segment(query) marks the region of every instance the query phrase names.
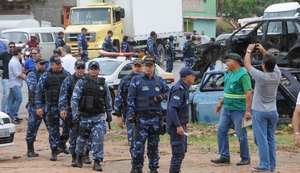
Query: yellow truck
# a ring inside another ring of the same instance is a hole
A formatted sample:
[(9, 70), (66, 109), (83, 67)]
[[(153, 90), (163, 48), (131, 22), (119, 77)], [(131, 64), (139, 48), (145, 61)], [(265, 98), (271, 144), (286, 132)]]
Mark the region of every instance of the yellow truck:
[(81, 28), (84, 27), (88, 29), (88, 43), (89, 45), (88, 50), (90, 59), (98, 57), (105, 37), (106, 37), (108, 30), (112, 30), (114, 34), (112, 38), (114, 46), (119, 50), (124, 34), (129, 37), (128, 41), (133, 51), (146, 48), (146, 43), (151, 31), (155, 31), (158, 35), (157, 42), (161, 63), (164, 63), (165, 50), (165, 46), (167, 42), (167, 38), (172, 34), (175, 38), (183, 35), (182, 0), (132, 0), (108, 0), (104, 1), (98, 0), (90, 1), (92, 0), (77, 0), (77, 7), (70, 8), (69, 25), (66, 29), (65, 38), (66, 43), (72, 47), (72, 53), (78, 53), (77, 42), (77, 36), (80, 32)]

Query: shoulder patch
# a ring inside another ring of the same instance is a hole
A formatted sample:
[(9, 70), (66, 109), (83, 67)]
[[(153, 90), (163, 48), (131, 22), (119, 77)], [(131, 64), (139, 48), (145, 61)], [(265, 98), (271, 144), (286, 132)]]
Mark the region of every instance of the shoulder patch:
[(184, 88), (184, 87), (180, 85), (180, 87), (179, 88), (183, 90)]
[(175, 95), (175, 96), (172, 97), (176, 100), (180, 100), (180, 97)]

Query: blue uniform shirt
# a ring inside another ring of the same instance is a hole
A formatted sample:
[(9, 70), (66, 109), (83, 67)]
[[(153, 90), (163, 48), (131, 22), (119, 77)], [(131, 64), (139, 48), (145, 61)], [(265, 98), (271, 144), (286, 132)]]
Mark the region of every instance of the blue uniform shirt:
[(110, 52), (118, 52), (118, 51), (114, 49), (113, 44), (111, 38), (107, 36), (107, 38), (106, 36), (102, 45), (102, 49), (105, 51)]
[(160, 56), (159, 55), (157, 51), (156, 42), (152, 37), (149, 37), (147, 41), (147, 53), (151, 56), (156, 57)]
[[(128, 102), (127, 110), (128, 108), (128, 114), (134, 114), (138, 107), (139, 110), (143, 109), (146, 111), (156, 110), (158, 108), (156, 107), (149, 107), (141, 108), (137, 106), (142, 102), (137, 99), (144, 96), (140, 93), (144, 93), (148, 95), (144, 97), (152, 97), (152, 99), (159, 94), (161, 94), (166, 98), (169, 91), (169, 87), (167, 85), (166, 81), (160, 77), (154, 74), (154, 76), (150, 79), (143, 73), (133, 77), (128, 90), (128, 99), (127, 104)], [(145, 101), (151, 102), (153, 100), (146, 99)], [(160, 106), (159, 110), (162, 110), (162, 107)]]
[(173, 42), (174, 41), (169, 41), (168, 44), (169, 48), (167, 49), (166, 54), (172, 57), (174, 57), (176, 53), (175, 46)]
[(170, 93), (169, 98), (167, 113), (167, 130), (171, 126), (179, 127), (183, 124), (184, 124), (188, 123), (189, 103), (189, 86), (188, 86), (180, 79), (171, 89)]
[[(76, 84), (72, 94), (71, 101), (72, 117), (73, 115), (72, 119), (74, 119), (78, 118), (78, 111), (79, 103), (81, 98), (84, 85), (84, 81), (83, 79), (79, 79)], [(110, 92), (107, 84), (105, 82), (104, 88), (106, 91), (105, 102), (106, 100), (105, 106), (106, 104), (106, 111), (109, 116), (111, 116), (112, 108), (112, 102)], [(97, 116), (93, 118), (100, 118), (100, 120), (104, 120), (105, 117), (103, 116)], [(99, 115), (103, 114), (104, 113), (100, 113)]]
[(121, 50), (124, 54), (125, 53), (131, 52), (130, 48), (130, 44), (129, 46), (128, 42), (122, 42), (121, 46)]
[(57, 37), (55, 43), (56, 48), (65, 46), (65, 44), (64, 40), (59, 37)]
[(183, 52), (182, 52), (184, 57), (187, 58), (191, 57), (195, 57), (195, 52), (194, 54), (195, 50), (195, 45), (193, 41), (189, 40), (185, 42), (183, 48)]
[[(136, 74), (135, 74), (132, 72), (131, 74), (127, 75), (122, 78), (118, 87), (117, 95), (116, 95), (114, 104), (114, 108), (116, 115), (121, 115), (122, 111), (122, 110), (126, 109), (127, 104), (128, 88), (130, 84), (131, 80)], [(127, 112), (122, 112), (125, 113)]]
[(77, 35), (78, 45), (78, 51), (83, 50), (83, 51), (88, 49), (87, 39), (85, 35), (83, 34), (79, 34)]

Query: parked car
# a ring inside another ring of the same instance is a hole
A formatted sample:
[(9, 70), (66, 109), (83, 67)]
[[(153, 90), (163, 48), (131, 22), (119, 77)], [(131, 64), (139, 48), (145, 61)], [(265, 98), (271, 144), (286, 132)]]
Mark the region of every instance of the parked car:
[[(214, 110), (217, 103), (223, 98), (224, 92), (224, 77), (226, 73), (226, 70), (215, 70), (217, 71), (206, 72), (203, 77), (199, 85), (193, 89), (190, 93), (191, 104), (190, 119), (193, 122), (203, 122), (211, 124), (217, 124), (219, 120), (219, 115), (216, 114)], [(288, 68), (280, 68), (282, 76), (278, 89), (277, 96), (277, 110), (279, 114), (279, 123), (290, 123), (295, 105), (297, 96), (300, 90), (300, 69)]]
[[(99, 76), (104, 77), (111, 90), (113, 101), (118, 87), (118, 86), (122, 78), (132, 72), (132, 61), (130, 60), (126, 60), (126, 57), (119, 57), (115, 58), (109, 57), (105, 57), (101, 58), (96, 58), (89, 61), (96, 61), (99, 63), (100, 67), (100, 72)], [(174, 77), (172, 73), (165, 72), (160, 66), (156, 64), (156, 66), (155, 73), (159, 76), (166, 80), (167, 84), (170, 84), (174, 82)], [(88, 64), (87, 62), (86, 66), (87, 68)]]
[(58, 35), (58, 32), (63, 31), (65, 30), (61, 27), (34, 27), (32, 28), (21, 28), (4, 30), (0, 33), (0, 37), (2, 37), (8, 40), (15, 42), (17, 47), (18, 46), (23, 47), (30, 38), (30, 37), (33, 33), (36, 37), (39, 43), (39, 47), (41, 50), (41, 56), (42, 56), (47, 59), (50, 58), (55, 48), (55, 40)]
[(13, 145), (15, 130), (15, 126), (11, 121), (9, 117), (6, 113), (2, 112), (0, 112), (0, 147), (10, 146)]

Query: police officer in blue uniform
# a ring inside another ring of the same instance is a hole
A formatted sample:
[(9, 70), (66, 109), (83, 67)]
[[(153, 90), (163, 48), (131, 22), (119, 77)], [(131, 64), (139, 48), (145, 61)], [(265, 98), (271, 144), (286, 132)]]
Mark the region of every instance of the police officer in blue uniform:
[[(76, 165), (76, 154), (75, 150), (76, 146), (76, 141), (78, 136), (78, 132), (79, 124), (80, 123), (72, 124), (72, 117), (71, 102), (71, 98), (76, 82), (84, 77), (85, 63), (84, 61), (80, 60), (79, 60), (75, 62), (75, 73), (72, 75), (66, 77), (61, 86), (59, 101), (58, 105), (60, 113), (60, 117), (64, 120), (64, 131), (70, 132), (69, 133), (69, 144), (70, 144), (69, 148), (70, 152), (72, 155), (72, 160), (71, 164), (74, 168)], [(91, 164), (91, 162), (89, 158), (89, 150), (88, 148), (83, 159), (83, 163)]]
[(175, 56), (176, 52), (175, 50), (175, 46), (173, 42), (174, 40), (174, 38), (171, 34), (168, 39), (169, 41), (166, 47), (166, 72), (170, 72), (171, 73), (173, 69), (173, 60)]
[(81, 27), (81, 34), (79, 34), (77, 35), (78, 45), (78, 51), (81, 56), (81, 60), (84, 60), (82, 61), (87, 62), (89, 60), (88, 55), (88, 45), (86, 36), (87, 34), (87, 30), (84, 26), (82, 29)]
[(82, 79), (78, 80), (75, 86), (72, 96), (71, 101), (72, 115), (73, 123), (80, 121), (79, 128), (79, 135), (77, 139), (76, 154), (77, 152), (76, 167), (82, 168), (83, 164), (83, 159), (84, 151), (88, 141), (91, 140), (91, 148), (93, 153), (93, 157), (94, 161), (93, 170), (102, 171), (102, 168), (100, 164), (104, 157), (103, 147), (104, 137), (106, 132), (105, 119), (105, 111), (107, 114), (106, 121), (110, 123), (112, 119), (111, 115), (112, 107), (112, 103), (108, 86), (105, 82), (105, 78), (98, 77), (100, 70), (99, 64), (95, 61), (91, 61), (88, 66), (88, 75)]
[(165, 80), (158, 76), (154, 73), (155, 69), (155, 57), (146, 57), (144, 60), (144, 68), (143, 73), (133, 77), (128, 90), (128, 122), (134, 122), (134, 134), (133, 145), (131, 154), (132, 160), (132, 168), (131, 173), (142, 173), (144, 158), (145, 143), (148, 139), (147, 154), (149, 161), (149, 167), (151, 173), (157, 173), (157, 169), (159, 166), (159, 153), (158, 148), (160, 139), (159, 134), (162, 127), (162, 111), (161, 102), (167, 99), (169, 88), (167, 85)]
[(58, 34), (58, 36), (55, 41), (56, 50), (58, 47), (62, 47), (66, 45), (66, 44), (63, 39), (64, 35), (64, 34), (61, 30)]
[(128, 38), (129, 37), (125, 35), (124, 37), (123, 35), (123, 41), (121, 45), (121, 52), (126, 53), (131, 52), (130, 46), (128, 42), (127, 43)]
[[(132, 130), (132, 124), (128, 122), (126, 114), (127, 114), (127, 104), (128, 88), (132, 78), (142, 72), (142, 66), (143, 60), (139, 58), (138, 58), (134, 60), (132, 66), (132, 72), (128, 75), (122, 78), (118, 87), (118, 91), (116, 96), (114, 106), (115, 114), (118, 118), (118, 123), (119, 127), (123, 128), (124, 127), (124, 123), (126, 123), (127, 133), (128, 144), (132, 144), (133, 137)], [(130, 151), (131, 153), (131, 149), (130, 147)]]
[(155, 31), (153, 31), (150, 33), (150, 37), (147, 40), (147, 55), (155, 58), (156, 60), (157, 58), (158, 56), (159, 58), (159, 54), (157, 49), (157, 45), (156, 38), (157, 40), (157, 35)]
[(183, 54), (183, 55), (185, 62), (185, 67), (192, 67), (194, 64), (196, 60), (195, 55), (195, 45), (193, 41), (191, 39), (191, 35), (187, 35), (186, 38), (187, 41), (184, 43), (183, 52), (182, 50)]
[[(59, 129), (59, 121), (60, 113), (58, 108), (58, 104), (59, 96), (61, 85), (63, 81), (70, 73), (66, 71), (62, 68), (61, 60), (59, 56), (54, 55), (50, 57), (51, 68), (47, 71), (42, 74), (38, 83), (37, 91), (35, 96), (36, 112), (38, 116), (42, 117), (44, 113), (44, 109), (46, 114), (46, 120), (48, 125), (49, 137), (49, 141), (52, 154), (50, 160), (55, 162), (57, 159), (57, 155), (61, 152), (68, 154), (67, 148), (65, 143), (66, 143), (69, 137), (67, 133), (60, 135)], [(45, 98), (46, 106), (44, 107), (43, 100), (43, 93), (45, 93)]]
[(169, 98), (167, 113), (167, 131), (170, 136), (170, 142), (172, 150), (172, 155), (169, 173), (180, 173), (181, 164), (185, 156), (185, 152), (187, 151), (187, 138), (184, 134), (185, 130), (186, 130), (186, 126), (189, 120), (189, 86), (194, 84), (195, 78), (200, 72), (193, 71), (190, 67), (183, 67), (179, 73), (181, 79), (171, 88)]
[(109, 30), (108, 29), (107, 35), (104, 40), (104, 41), (102, 45), (102, 49), (105, 51), (110, 52), (118, 52), (118, 50), (117, 50), (113, 47), (113, 43), (111, 38), (113, 35), (113, 31)]
[[(43, 119), (47, 128), (47, 124), (45, 118), (46, 117), (40, 117), (36, 115), (35, 97), (35, 93), (37, 89), (38, 82), (41, 75), (46, 69), (45, 66), (46, 62), (45, 59), (41, 58), (37, 58), (35, 61), (35, 68), (31, 71), (28, 72), (26, 77), (26, 81), (28, 89), (28, 102), (26, 106), (27, 109), (29, 114), (27, 126), (26, 140), (27, 144), (27, 157), (37, 157), (40, 155), (34, 152), (34, 142), (36, 138), (37, 132), (41, 123)], [(45, 103), (44, 96), (43, 99), (42, 103), (44, 104)]]

